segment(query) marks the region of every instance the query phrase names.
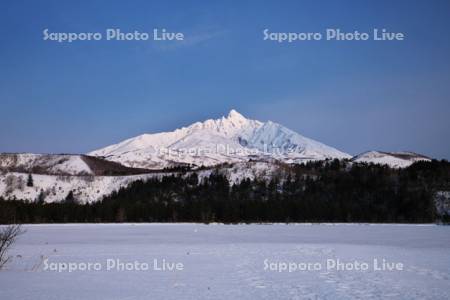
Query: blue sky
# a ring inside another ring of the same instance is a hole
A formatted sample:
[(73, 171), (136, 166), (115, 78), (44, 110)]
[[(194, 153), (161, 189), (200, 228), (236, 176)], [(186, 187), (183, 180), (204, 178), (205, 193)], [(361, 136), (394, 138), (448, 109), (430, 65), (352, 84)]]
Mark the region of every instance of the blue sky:
[[(300, 133), (352, 154), (374, 149), (388, 151), (411, 150), (438, 158), (450, 159), (450, 56), (450, 1), (270, 1), (157, 1), (7, 1), (0, 1), (0, 152), (82, 153), (114, 143), (139, 134), (170, 130), (203, 119), (220, 117), (233, 108), (251, 118), (278, 122)], [(397, 42), (355, 41), (351, 42), (321, 41), (299, 42), (289, 44), (264, 41), (262, 31), (266, 28), (273, 32), (322, 32), (327, 28), (340, 28), (344, 31), (370, 31), (374, 28), (382, 28), (406, 34), (406, 40)], [(44, 41), (42, 32), (46, 27), (52, 32), (103, 32), (107, 28), (119, 28), (123, 31), (152, 31), (154, 27), (183, 32), (186, 39), (185, 43), (142, 41), (106, 41), (63, 43)]]

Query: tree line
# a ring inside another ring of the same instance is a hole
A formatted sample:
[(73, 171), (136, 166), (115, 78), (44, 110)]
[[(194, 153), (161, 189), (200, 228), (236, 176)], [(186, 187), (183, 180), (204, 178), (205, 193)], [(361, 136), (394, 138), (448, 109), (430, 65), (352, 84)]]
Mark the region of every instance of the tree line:
[(94, 203), (82, 203), (71, 194), (57, 203), (32, 202), (0, 199), (0, 223), (116, 222), (222, 222), (227, 223), (250, 222), (402, 222), (413, 223), (434, 222), (437, 218), (434, 200), (434, 195), (437, 190), (450, 190), (450, 164), (446, 161), (418, 162), (405, 169), (393, 169), (386, 166), (370, 164), (352, 164), (347, 161), (334, 160), (289, 166), (286, 175), (266, 179), (262, 178), (246, 179), (232, 185), (219, 169), (212, 171), (210, 175), (202, 178), (195, 172), (137, 181)]

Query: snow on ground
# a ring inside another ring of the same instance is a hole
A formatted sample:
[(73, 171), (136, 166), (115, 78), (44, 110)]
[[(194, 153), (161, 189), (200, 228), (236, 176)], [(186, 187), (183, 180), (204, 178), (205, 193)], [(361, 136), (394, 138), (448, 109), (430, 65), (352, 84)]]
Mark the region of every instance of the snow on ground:
[(17, 168), (15, 169), (22, 168), (26, 170), (31, 170), (34, 168), (38, 168), (45, 171), (50, 174), (57, 174), (55, 173), (78, 175), (82, 174), (85, 175), (92, 175), (93, 173), (91, 169), (81, 157), (80, 155), (60, 154), (52, 154), (14, 153), (9, 154), (7, 153), (0, 153), (0, 169)]
[[(29, 187), (27, 185), (28, 174), (24, 173), (11, 172), (0, 175), (0, 196), (6, 199), (17, 199), (35, 201), (39, 196), (42, 191), (45, 196), (45, 202), (57, 202), (65, 199), (71, 190), (76, 198), (81, 202), (92, 202), (97, 201), (117, 190), (128, 185), (137, 180), (145, 180), (156, 177), (170, 176), (176, 173), (169, 172), (165, 173), (153, 173), (137, 175), (121, 176), (90, 176), (48, 175), (32, 174), (33, 182), (33, 186)], [(245, 179), (263, 178), (267, 180), (275, 176), (281, 175), (284, 171), (279, 165), (266, 162), (247, 162), (234, 164), (230, 167), (220, 169), (220, 172), (224, 174), (233, 184)], [(201, 180), (211, 174), (212, 169), (195, 171)]]
[(220, 169), (221, 174), (225, 175), (232, 184), (236, 184), (245, 179), (253, 180), (256, 178), (263, 179), (269, 181), (273, 178), (281, 178), (286, 175), (286, 172), (280, 165), (269, 162), (259, 161), (261, 162), (252, 162), (236, 163), (232, 165), (228, 168), (224, 168)]
[[(331, 224), (311, 225), (304, 224), (242, 225), (162, 224), (92, 224), (70, 225), (29, 225), (12, 250), (13, 260), (0, 274), (0, 299), (276, 299), (450, 299), (450, 227), (429, 225), (335, 225)], [(383, 271), (371, 268), (365, 271), (327, 269), (325, 261), (339, 261), (355, 265), (355, 261), (372, 266), (374, 259), (403, 264), (403, 270)], [(323, 266), (322, 270), (284, 272), (265, 270), (265, 263), (281, 267), (285, 263), (314, 263)], [(79, 267), (88, 262), (100, 264), (100, 270), (84, 271), (78, 270), (71, 272), (46, 270), (44, 261), (50, 266), (61, 268), (64, 264), (71, 263)], [(107, 259), (150, 265), (149, 270), (118, 271), (116, 265), (107, 270)], [(155, 258), (160, 268), (164, 258), (166, 263), (183, 263), (183, 270), (175, 271), (153, 270)]]
[(409, 152), (389, 152), (371, 151), (366, 152), (356, 156), (352, 159), (354, 162), (361, 163), (370, 163), (383, 165), (387, 165), (392, 168), (404, 168), (408, 167), (414, 163), (420, 161), (430, 161), (430, 159), (424, 156), (415, 153)]
[(8, 173), (4, 175), (0, 175), (0, 195), (6, 199), (17, 199), (35, 201), (42, 191), (45, 195), (45, 202), (56, 202), (64, 200), (71, 190), (75, 198), (82, 202), (92, 202), (100, 200), (103, 196), (111, 194), (114, 191), (126, 186), (135, 181), (140, 180), (145, 180), (157, 176), (163, 176), (160, 173), (124, 176), (60, 176), (32, 174), (33, 182), (33, 186), (29, 187), (26, 185), (28, 174), (20, 173)]
[(450, 215), (450, 191), (437, 191), (434, 198), (436, 207), (437, 215), (441, 216), (446, 215)]

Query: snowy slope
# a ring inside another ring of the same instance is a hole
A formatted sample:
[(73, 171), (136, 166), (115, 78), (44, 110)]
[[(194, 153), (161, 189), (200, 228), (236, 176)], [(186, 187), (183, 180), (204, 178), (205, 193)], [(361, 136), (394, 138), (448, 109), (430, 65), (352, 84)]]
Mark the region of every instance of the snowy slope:
[(154, 176), (162, 176), (162, 174), (149, 174), (126, 176), (62, 176), (32, 174), (33, 182), (33, 186), (29, 187), (26, 185), (28, 174), (22, 173), (8, 173), (4, 175), (0, 175), (0, 196), (6, 199), (16, 199), (33, 201), (37, 200), (40, 194), (43, 193), (45, 202), (58, 202), (64, 200), (70, 191), (80, 203), (98, 201), (104, 196), (108, 195), (117, 190), (128, 185), (133, 182), (140, 179), (144, 180)]
[(129, 168), (118, 163), (91, 156), (75, 154), (43, 154), (21, 153), (0, 153), (0, 173), (10, 172), (29, 173), (48, 175), (69, 175), (78, 176), (95, 175), (99, 176), (110, 175), (134, 175), (138, 174), (149, 173), (150, 171), (145, 169)]
[[(58, 175), (31, 174), (33, 181), (33, 186), (27, 186), (28, 173), (8, 172), (4, 174), (0, 174), (0, 196), (8, 200), (17, 199), (34, 201), (43, 193), (45, 202), (58, 202), (64, 200), (70, 191), (79, 202), (94, 202), (99, 200), (115, 191), (127, 186), (133, 182), (139, 180), (146, 180), (151, 178), (175, 175), (178, 173), (172, 172), (156, 172), (147, 174), (143, 174), (124, 176), (102, 176)], [(246, 178), (252, 179), (259, 178), (269, 179), (275, 176), (279, 176), (284, 172), (281, 165), (268, 162), (244, 162), (218, 168), (218, 172), (227, 177), (231, 184), (237, 183)], [(196, 172), (200, 180), (210, 175), (216, 168), (201, 170)], [(189, 172), (184, 176), (189, 176)]]
[(372, 163), (376, 164), (387, 165), (393, 168), (404, 168), (409, 166), (415, 162), (420, 161), (430, 161), (430, 158), (422, 155), (411, 152), (389, 152), (373, 151), (369, 151), (358, 155), (353, 158), (352, 157), (352, 161), (360, 163)]
[(104, 148), (90, 152), (89, 155), (103, 157), (109, 160), (121, 163), (126, 166), (156, 169), (182, 164), (186, 164), (210, 166), (227, 162), (243, 162), (253, 159), (276, 159), (284, 162), (291, 163), (313, 160), (321, 160), (329, 158), (350, 158), (351, 156), (338, 150), (303, 136), (279, 124), (269, 121), (264, 123), (256, 120), (249, 120), (234, 110), (231, 110), (227, 117), (214, 120), (210, 119), (203, 122), (198, 122), (174, 131), (152, 134), (144, 134)]
[(36, 154), (28, 153), (16, 154), (2, 153), (0, 156), (0, 170), (41, 173), (50, 174), (79, 175), (94, 175), (88, 164), (83, 160), (81, 155), (57, 154)]

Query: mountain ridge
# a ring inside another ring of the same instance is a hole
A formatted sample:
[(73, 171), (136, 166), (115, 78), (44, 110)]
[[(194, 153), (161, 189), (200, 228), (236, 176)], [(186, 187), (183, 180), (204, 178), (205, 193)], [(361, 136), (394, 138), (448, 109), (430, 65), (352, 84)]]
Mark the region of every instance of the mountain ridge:
[(75, 176), (114, 176), (142, 174), (152, 172), (146, 169), (132, 168), (124, 166), (119, 163), (105, 160), (101, 158), (80, 154), (46, 154), (24, 153), (0, 153), (0, 171), (8, 173), (14, 172), (19, 173), (28, 173), (46, 175)]
[(431, 158), (424, 155), (409, 151), (391, 152), (381, 151), (377, 151), (371, 150), (359, 154), (350, 159), (354, 162), (359, 163), (372, 163), (376, 164), (387, 165), (394, 168), (404, 168), (409, 166), (415, 162), (420, 161), (431, 161)]
[(276, 160), (287, 163), (299, 163), (314, 160), (351, 158), (351, 155), (299, 134), (277, 123), (271, 121), (263, 122), (256, 120), (248, 119), (232, 108), (227, 116), (216, 119), (208, 119), (202, 122), (196, 122), (188, 126), (179, 128), (172, 131), (149, 134), (143, 134), (106, 147), (89, 152), (88, 155), (104, 157), (105, 159), (117, 162), (129, 167), (136, 167), (152, 169), (157, 169), (184, 164), (196, 166), (210, 166), (227, 162), (244, 162), (254, 158)]

